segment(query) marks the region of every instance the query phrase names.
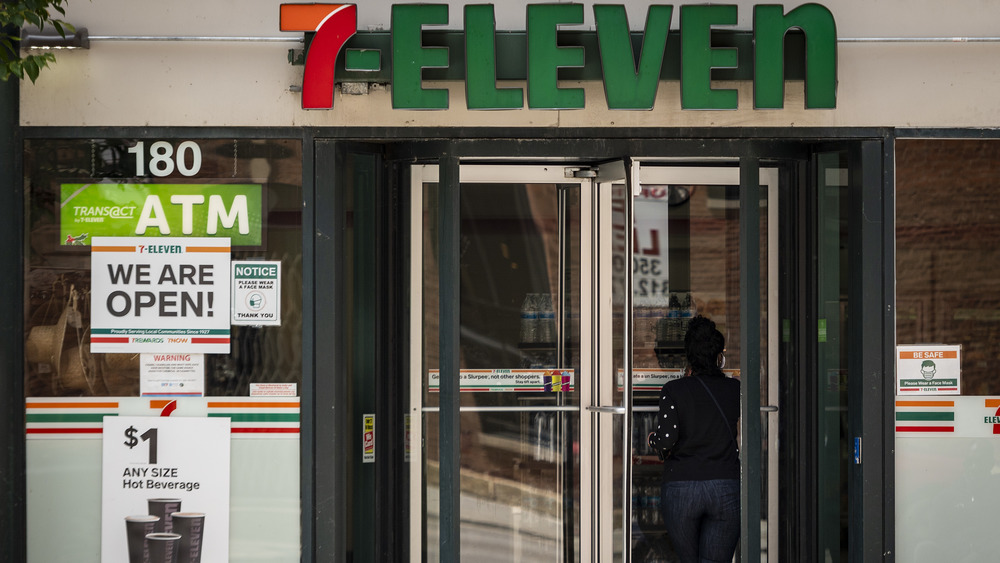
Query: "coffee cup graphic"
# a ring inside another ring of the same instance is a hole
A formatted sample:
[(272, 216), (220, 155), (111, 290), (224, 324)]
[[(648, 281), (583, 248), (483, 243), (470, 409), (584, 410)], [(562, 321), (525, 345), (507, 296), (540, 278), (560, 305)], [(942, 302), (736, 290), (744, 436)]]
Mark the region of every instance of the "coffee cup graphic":
[(147, 499), (149, 514), (154, 516), (158, 516), (159, 520), (156, 524), (155, 532), (172, 532), (172, 525), (171, 514), (181, 510), (181, 499), (177, 498), (151, 498)]
[(146, 539), (147, 535), (155, 532), (155, 525), (161, 518), (151, 515), (135, 515), (125, 517), (128, 552), (128, 559), (129, 563), (146, 563), (149, 559), (149, 554), (148, 543)]
[(181, 536), (178, 547), (177, 563), (200, 563), (204, 536), (205, 513), (187, 512), (176, 512), (172, 514), (173, 531)]
[(154, 532), (146, 536), (147, 541), (149, 548), (149, 563), (177, 563), (178, 545), (181, 537), (179, 534), (171, 533)]

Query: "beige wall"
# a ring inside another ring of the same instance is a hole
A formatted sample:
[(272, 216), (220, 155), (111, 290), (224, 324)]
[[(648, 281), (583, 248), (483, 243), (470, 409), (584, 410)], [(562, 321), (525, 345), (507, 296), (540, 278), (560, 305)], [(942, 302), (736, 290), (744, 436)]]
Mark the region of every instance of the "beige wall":
[[(58, 53), (58, 62), (35, 82), (22, 84), (21, 123), (30, 126), (540, 126), (548, 127), (675, 126), (821, 126), (1000, 127), (1000, 43), (839, 43), (838, 107), (834, 110), (803, 110), (801, 83), (787, 83), (786, 110), (753, 111), (749, 82), (741, 85), (739, 111), (681, 111), (677, 82), (662, 82), (653, 111), (607, 111), (601, 83), (587, 83), (586, 109), (562, 111), (515, 110), (465, 111), (462, 83), (451, 83), (450, 111), (392, 111), (387, 87), (381, 86), (360, 97), (336, 93), (333, 110), (303, 111), (299, 94), (289, 87), (301, 84), (303, 67), (287, 63), (287, 51), (297, 43), (262, 43), (94, 41), (90, 50)], [(140, 35), (301, 37), (301, 34), (278, 32), (278, 2), (255, 0), (228, 2), (94, 0), (71, 2), (66, 19), (96, 36)], [(1000, 4), (969, 0), (942, 2), (895, 0), (873, 3), (862, 0), (827, 1), (842, 37), (939, 37), (1000, 35), (988, 23), (1000, 21)], [(359, 3), (359, 29), (389, 26), (389, 0)], [(524, 29), (524, 1), (497, 5), (498, 28)], [(626, 2), (633, 27), (644, 24), (646, 2)], [(740, 1), (740, 29), (750, 29), (753, 2)], [(450, 1), (452, 28), (461, 26), (461, 2)], [(590, 2), (584, 12), (592, 20)]]

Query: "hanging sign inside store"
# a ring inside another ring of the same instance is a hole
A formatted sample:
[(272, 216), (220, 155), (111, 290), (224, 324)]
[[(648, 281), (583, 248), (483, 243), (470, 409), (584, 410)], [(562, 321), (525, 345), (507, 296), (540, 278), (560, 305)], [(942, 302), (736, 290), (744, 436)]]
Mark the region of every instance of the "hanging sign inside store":
[(961, 388), (961, 345), (899, 345), (897, 349), (897, 395), (959, 395)]
[[(836, 107), (837, 67), (836, 25), (832, 13), (820, 4), (808, 3), (786, 12), (781, 5), (754, 5), (753, 54), (741, 62), (737, 49), (714, 44), (712, 30), (738, 23), (737, 5), (684, 5), (679, 8), (679, 30), (671, 30), (673, 5), (649, 5), (637, 57), (624, 5), (593, 5), (600, 63), (608, 110), (652, 109), (664, 68), (679, 67), (681, 109), (738, 109), (738, 89), (713, 87), (713, 70), (752, 65), (755, 109), (779, 109), (783, 107), (785, 74), (784, 62), (785, 34), (790, 30), (801, 30), (805, 36), (805, 108), (832, 108)], [(424, 39), (428, 27), (449, 25), (448, 4), (394, 4), (391, 13), (391, 54), (368, 47), (355, 48), (351, 40), (357, 33), (357, 4), (281, 4), (280, 30), (313, 33), (307, 47), (302, 92), (303, 109), (327, 109), (333, 106), (335, 60), (343, 49), (345, 70), (374, 73), (390, 67), (393, 109), (449, 109), (449, 91), (444, 88), (425, 87), (424, 71), (461, 65), (444, 46), (426, 46)], [(523, 50), (526, 57), (525, 75), (512, 79), (526, 83), (525, 87), (498, 86), (497, 71), (502, 62), (498, 57), (494, 4), (464, 5), (464, 77), (467, 109), (520, 109), (526, 106), (532, 109), (577, 109), (585, 107), (584, 88), (559, 86), (560, 70), (585, 67), (587, 50), (559, 33), (566, 28), (584, 24), (584, 5), (579, 3), (527, 4)], [(667, 50), (670, 34), (679, 35), (680, 49)], [(667, 60), (666, 52), (676, 53), (680, 60)]]
[(230, 353), (230, 246), (228, 238), (136, 237), (95, 237), (91, 245), (91, 351), (121, 353)]
[(204, 354), (186, 353), (142, 353), (140, 357), (140, 396), (202, 396), (204, 392), (205, 365)]
[[(636, 392), (656, 392), (660, 390), (665, 383), (685, 377), (685, 368), (647, 368), (645, 369), (632, 369), (632, 389)], [(617, 388), (619, 392), (624, 391), (624, 369), (618, 369)], [(726, 377), (740, 378), (740, 370), (736, 369), (722, 369)]]
[[(572, 392), (574, 388), (574, 370), (568, 369), (462, 369), (460, 373), (460, 392)], [(440, 392), (440, 371), (435, 369), (429, 371), (428, 392)]]
[(281, 294), (280, 285), (281, 261), (240, 261), (232, 263), (232, 315), (231, 324), (236, 325), (265, 326), (280, 326), (281, 322), (280, 300)]
[(230, 465), (230, 418), (106, 416), (103, 423), (101, 561), (105, 563), (127, 563), (147, 561), (208, 562), (229, 561)]
[(634, 205), (633, 292), (633, 306), (638, 307), (654, 307), (666, 311), (669, 305), (668, 244), (668, 206), (669, 186), (659, 185), (644, 186)]
[(230, 239), (233, 246), (260, 246), (262, 242), (262, 186), (258, 184), (138, 184), (74, 183), (61, 185), (60, 214), (60, 236), (62, 245), (90, 245), (94, 236), (174, 236), (225, 237)]

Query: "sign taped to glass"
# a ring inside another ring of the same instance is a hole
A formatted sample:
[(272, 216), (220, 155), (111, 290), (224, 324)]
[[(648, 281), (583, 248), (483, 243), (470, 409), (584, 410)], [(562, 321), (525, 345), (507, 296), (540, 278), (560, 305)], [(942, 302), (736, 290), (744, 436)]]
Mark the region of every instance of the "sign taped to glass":
[(228, 238), (180, 237), (95, 237), (91, 246), (92, 327), (91, 348), (93, 352), (163, 352), (230, 353), (230, 247)]
[(262, 246), (262, 202), (263, 192), (261, 184), (165, 184), (67, 183), (61, 185), (60, 208), (60, 236), (62, 245), (90, 245), (94, 236), (174, 236), (229, 237), (233, 246), (252, 247)]

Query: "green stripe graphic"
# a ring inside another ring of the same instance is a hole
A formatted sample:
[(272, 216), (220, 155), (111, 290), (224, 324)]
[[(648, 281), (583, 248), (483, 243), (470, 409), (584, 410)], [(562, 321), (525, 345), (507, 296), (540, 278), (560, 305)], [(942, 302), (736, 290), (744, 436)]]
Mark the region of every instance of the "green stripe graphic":
[(109, 413), (88, 413), (86, 414), (30, 414), (26, 415), (26, 422), (33, 423), (65, 423), (98, 422), (103, 422), (103, 417), (108, 416), (117, 416), (117, 414)]
[(295, 413), (209, 413), (208, 417), (227, 417), (231, 418), (232, 422), (299, 422), (299, 414)]
[(896, 420), (901, 421), (954, 421), (954, 412), (896, 412)]

